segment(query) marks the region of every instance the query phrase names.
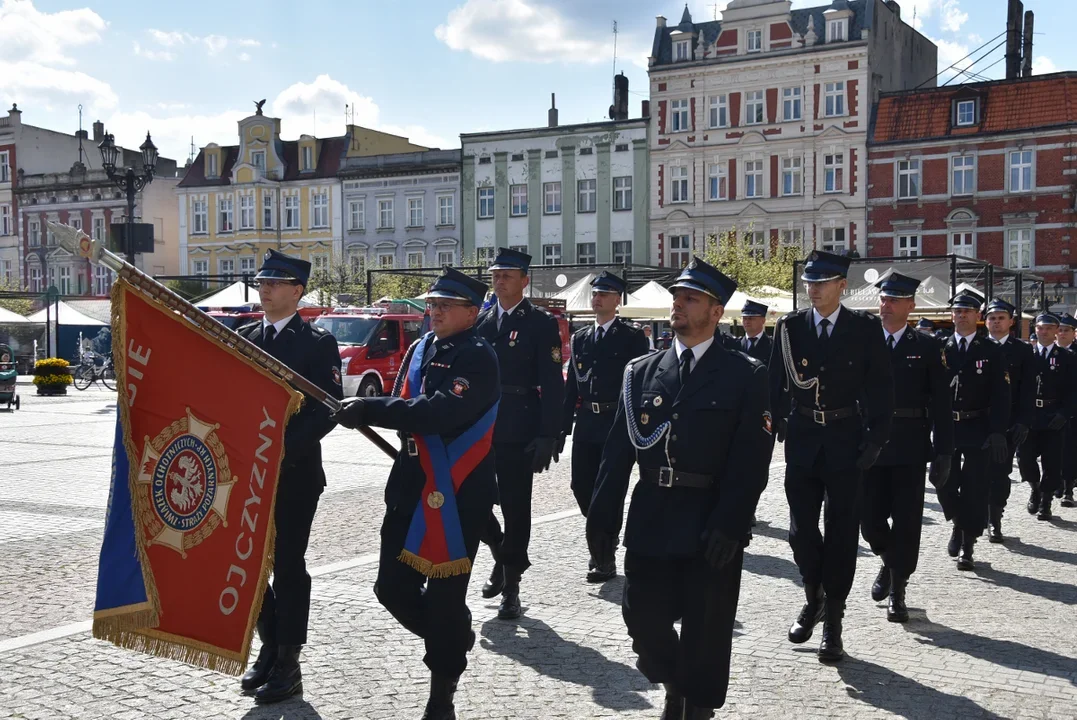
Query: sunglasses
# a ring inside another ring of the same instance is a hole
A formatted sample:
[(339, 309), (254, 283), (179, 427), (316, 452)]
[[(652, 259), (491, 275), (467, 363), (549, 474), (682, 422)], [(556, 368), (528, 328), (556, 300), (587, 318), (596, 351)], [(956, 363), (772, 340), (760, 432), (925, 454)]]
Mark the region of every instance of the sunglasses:
[(469, 303), (446, 300), (439, 300), (435, 301), (428, 301), (426, 304), (427, 308), (432, 312), (436, 311), (445, 312), (455, 308), (463, 308), (470, 307)]
[(257, 287), (266, 287), (270, 289), (274, 289), (281, 286), (291, 286), (299, 284), (296, 281), (280, 279), (263, 279), (256, 282)]

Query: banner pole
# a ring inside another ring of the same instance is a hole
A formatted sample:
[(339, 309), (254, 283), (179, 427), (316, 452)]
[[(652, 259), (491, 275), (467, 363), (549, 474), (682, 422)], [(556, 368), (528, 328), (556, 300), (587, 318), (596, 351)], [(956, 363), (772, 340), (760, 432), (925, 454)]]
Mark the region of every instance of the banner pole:
[[(235, 350), (301, 392), (324, 405), (333, 413), (340, 410), (341, 402), (314, 383), (300, 375), (253, 343), (223, 325), (153, 278), (105, 248), (102, 241), (93, 239), (81, 231), (64, 224), (47, 221), (47, 225), (63, 248), (75, 255), (86, 259), (95, 265), (104, 265), (125, 280), (142, 295), (172, 310), (222, 344)], [(395, 460), (399, 451), (369, 427), (361, 426), (359, 431), (388, 456)]]

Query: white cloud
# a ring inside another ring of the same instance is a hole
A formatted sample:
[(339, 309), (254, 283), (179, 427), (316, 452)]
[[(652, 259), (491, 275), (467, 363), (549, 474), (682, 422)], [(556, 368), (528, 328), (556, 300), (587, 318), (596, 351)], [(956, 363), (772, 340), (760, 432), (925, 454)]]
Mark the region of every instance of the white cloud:
[(1033, 70), (1034, 74), (1049, 74), (1059, 72), (1059, 69), (1052, 60), (1045, 56), (1034, 57), (1033, 64)]
[(216, 35), (210, 35), (202, 38), (202, 41), (211, 56), (219, 53), (225, 49), (229, 44), (229, 40), (227, 37)]
[(241, 39), (236, 43), (240, 46), (245, 47), (261, 47), (261, 42), (257, 40), (253, 39)]
[(143, 48), (137, 41), (133, 43), (133, 51), (136, 56), (143, 57), (152, 61), (172, 61), (175, 57), (173, 53), (168, 51), (157, 51), (147, 48)]
[(184, 44), (190, 36), (179, 32), (166, 32), (154, 29), (147, 30), (148, 32), (155, 41), (159, 44), (166, 47), (172, 47)]
[(244, 52), (238, 56), (238, 59), (242, 62), (248, 62), (251, 60), (251, 56), (248, 53)]
[[(184, 46), (197, 47), (204, 47), (210, 56), (216, 56), (232, 45), (240, 47), (261, 47), (260, 40), (249, 38), (231, 38), (213, 33), (203, 37), (180, 31), (164, 31), (156, 29), (150, 29), (146, 31), (156, 43), (164, 47), (172, 48)], [(241, 55), (240, 59), (245, 61)], [(249, 60), (249, 54), (246, 59)]]
[(0, 107), (5, 107), (13, 103), (21, 103), (25, 110), (39, 103), (49, 110), (63, 106), (69, 107), (80, 102), (91, 112), (112, 108), (116, 106), (118, 99), (115, 93), (109, 85), (82, 72), (50, 67), (34, 62), (9, 62), (0, 60), (0, 77), (5, 79), (0, 85)]
[(148, 130), (152, 133), (152, 137), (162, 156), (174, 159), (182, 166), (187, 159), (192, 136), (198, 148), (212, 142), (217, 142), (223, 145), (236, 143), (237, 121), (252, 113), (235, 110), (214, 114), (193, 114), (181, 115), (169, 113), (159, 116), (142, 111), (134, 112), (118, 112), (103, 118), (108, 131), (115, 135), (117, 144), (126, 147), (136, 148), (142, 143)]
[(945, 0), (942, 9), (942, 28), (947, 32), (957, 33), (968, 19), (968, 14), (960, 9), (959, 4), (959, 0)]

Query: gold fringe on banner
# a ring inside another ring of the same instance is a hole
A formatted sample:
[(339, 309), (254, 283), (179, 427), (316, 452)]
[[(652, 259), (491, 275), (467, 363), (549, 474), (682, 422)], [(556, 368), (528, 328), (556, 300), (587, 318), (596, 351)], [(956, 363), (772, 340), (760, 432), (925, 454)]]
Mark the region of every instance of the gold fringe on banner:
[(466, 557), (462, 559), (448, 562), (435, 564), (407, 550), (402, 550), (396, 559), (411, 567), (427, 577), (435, 579), (442, 579), (470, 573), (472, 568), (470, 559)]

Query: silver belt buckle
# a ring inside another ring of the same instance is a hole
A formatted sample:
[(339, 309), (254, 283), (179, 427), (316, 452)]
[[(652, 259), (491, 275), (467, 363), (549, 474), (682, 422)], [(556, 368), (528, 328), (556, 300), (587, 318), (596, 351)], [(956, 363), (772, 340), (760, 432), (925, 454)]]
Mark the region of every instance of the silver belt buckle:
[(600, 409), (600, 403), (595, 402), (591, 402), (591, 409), (592, 413), (596, 414), (600, 414), (601, 410)]
[(658, 486), (668, 488), (673, 486), (673, 469), (668, 467), (660, 467), (659, 470)]
[(953, 420), (956, 421), (961, 421), (961, 412), (959, 411), (953, 411)]
[(820, 425), (824, 426), (826, 425), (825, 416), (825, 411), (816, 410), (812, 409), (813, 417), (813, 421)]
[(418, 454), (417, 444), (413, 438), (409, 437), (406, 442), (407, 442), (407, 451), (409, 456), (413, 457), (417, 457), (419, 453)]
[(1036, 399), (1035, 402), (1035, 407), (1039, 408), (1043, 408), (1044, 406), (1044, 401), (1041, 399)]

